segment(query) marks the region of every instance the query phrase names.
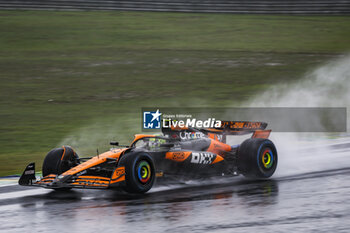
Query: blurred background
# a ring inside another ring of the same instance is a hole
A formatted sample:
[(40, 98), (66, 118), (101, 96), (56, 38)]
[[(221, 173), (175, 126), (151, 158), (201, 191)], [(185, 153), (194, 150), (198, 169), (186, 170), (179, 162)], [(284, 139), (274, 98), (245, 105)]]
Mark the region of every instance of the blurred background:
[[(95, 155), (97, 147), (100, 151), (108, 149), (110, 140), (117, 140), (122, 144), (128, 144), (135, 133), (141, 132), (140, 113), (142, 107), (225, 107), (248, 106), (320, 106), (324, 103), (338, 103), (339, 107), (347, 106), (349, 81), (350, 19), (350, 1), (264, 1), (195, 1), (89, 1), (47, 1), (42, 0), (24, 1), (0, 0), (0, 176), (20, 173), (29, 162), (37, 162), (39, 169), (44, 156), (50, 149), (65, 144), (72, 145), (81, 156)], [(318, 92), (321, 87), (330, 87), (322, 93)], [(324, 97), (314, 101), (307, 101), (314, 97)]]

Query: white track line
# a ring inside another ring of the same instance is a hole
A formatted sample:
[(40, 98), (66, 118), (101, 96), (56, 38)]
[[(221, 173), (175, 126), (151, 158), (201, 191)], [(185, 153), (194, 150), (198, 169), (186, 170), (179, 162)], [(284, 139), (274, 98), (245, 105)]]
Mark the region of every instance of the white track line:
[(4, 193), (0, 193), (0, 200), (10, 199), (22, 197), (34, 195), (45, 194), (51, 191), (52, 190), (43, 189), (37, 188), (39, 189), (34, 189), (26, 190), (16, 191)]

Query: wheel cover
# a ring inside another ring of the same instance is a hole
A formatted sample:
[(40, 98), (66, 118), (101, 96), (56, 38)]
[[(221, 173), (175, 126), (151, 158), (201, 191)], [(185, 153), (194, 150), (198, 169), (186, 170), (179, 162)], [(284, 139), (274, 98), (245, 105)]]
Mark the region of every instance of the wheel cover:
[(138, 180), (143, 184), (145, 184), (150, 181), (150, 180), (152, 173), (150, 164), (146, 161), (144, 160), (139, 163), (138, 162), (137, 168)]
[(266, 149), (263, 153), (261, 158), (263, 166), (264, 166), (264, 168), (268, 169), (272, 167), (274, 160), (273, 154), (271, 150), (272, 149)]

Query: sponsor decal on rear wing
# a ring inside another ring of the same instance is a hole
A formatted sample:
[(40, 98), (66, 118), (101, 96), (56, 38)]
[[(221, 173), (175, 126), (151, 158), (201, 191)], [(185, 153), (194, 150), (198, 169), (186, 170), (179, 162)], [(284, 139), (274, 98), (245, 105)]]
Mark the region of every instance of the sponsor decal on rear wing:
[(248, 131), (263, 130), (267, 127), (267, 123), (263, 122), (259, 122), (243, 121), (221, 121), (221, 126), (219, 127), (211, 128), (213, 129), (226, 131), (228, 130), (239, 131), (243, 131), (247, 130)]

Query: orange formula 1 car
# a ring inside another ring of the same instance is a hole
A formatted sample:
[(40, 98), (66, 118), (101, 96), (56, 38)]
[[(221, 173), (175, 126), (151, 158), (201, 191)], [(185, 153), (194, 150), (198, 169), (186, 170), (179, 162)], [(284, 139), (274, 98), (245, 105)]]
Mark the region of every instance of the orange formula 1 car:
[[(45, 157), (42, 168), (43, 179), (37, 180), (35, 176), (35, 164), (31, 163), (26, 168), (19, 180), (19, 185), (34, 186), (55, 189), (86, 188), (121, 188), (128, 192), (135, 193), (144, 193), (150, 190), (156, 180), (168, 178), (176, 179), (185, 178), (189, 179), (220, 176), (232, 176), (242, 174), (247, 177), (255, 179), (263, 179), (272, 176), (277, 166), (277, 152), (275, 146), (268, 138), (272, 130), (265, 130), (267, 124), (262, 122), (247, 122), (227, 121), (222, 123), (221, 128), (208, 128), (204, 129), (188, 128), (162, 128), (163, 136), (137, 134), (130, 146), (119, 148), (113, 148), (109, 151), (90, 158), (79, 158), (76, 152), (68, 146), (51, 150)], [(252, 133), (252, 137), (237, 145), (226, 144), (226, 138), (230, 135), (239, 135)], [(114, 146), (118, 146), (118, 142), (110, 142)]]

